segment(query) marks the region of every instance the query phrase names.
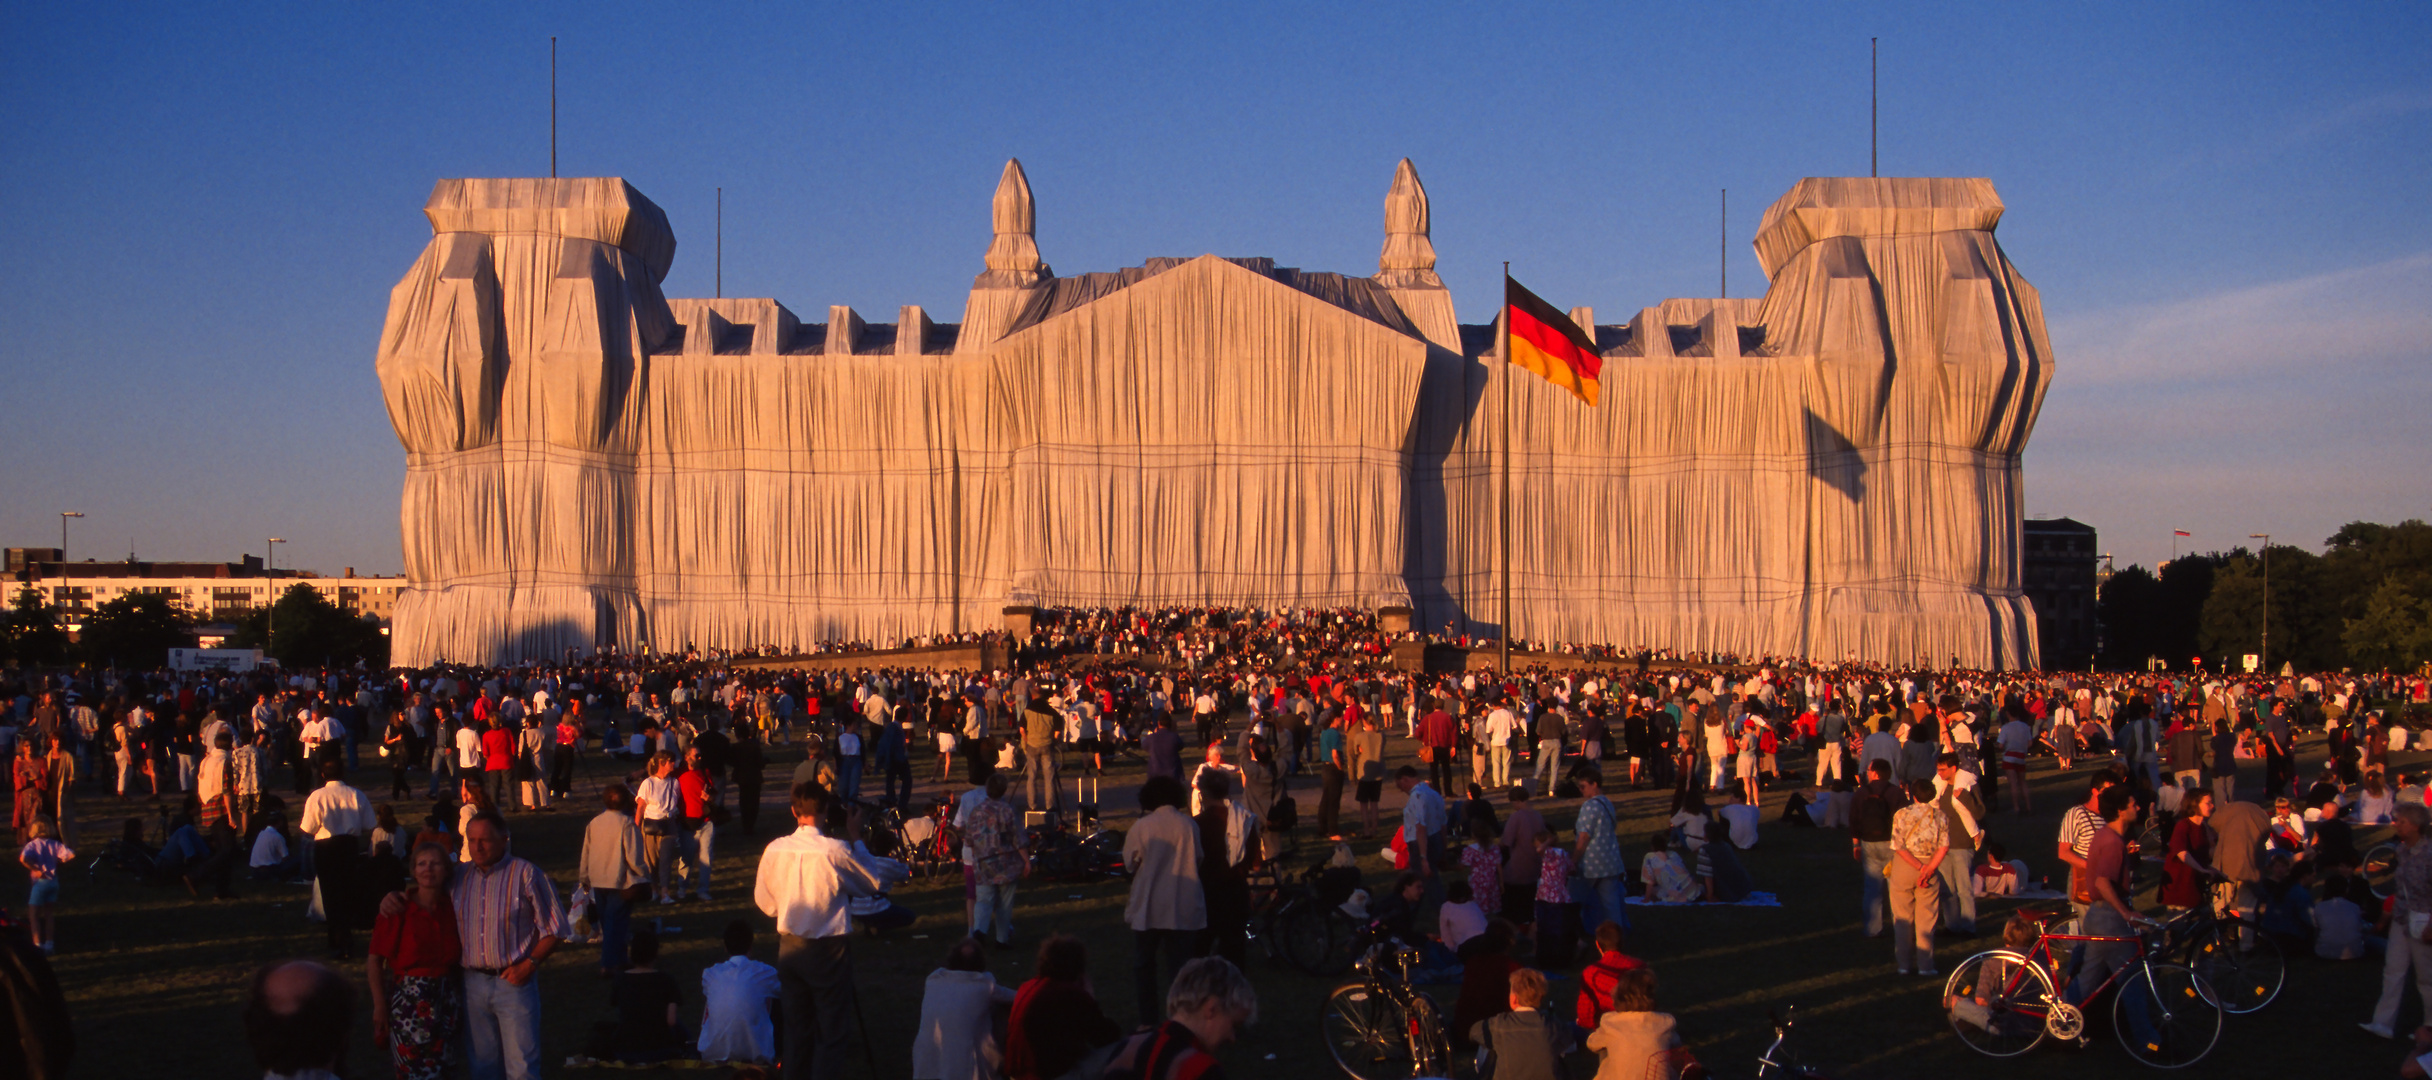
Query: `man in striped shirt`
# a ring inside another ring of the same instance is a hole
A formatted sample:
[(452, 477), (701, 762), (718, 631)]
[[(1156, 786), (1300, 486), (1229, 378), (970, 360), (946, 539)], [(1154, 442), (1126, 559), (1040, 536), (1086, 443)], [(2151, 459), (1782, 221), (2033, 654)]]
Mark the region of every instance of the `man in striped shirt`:
[[(472, 860), (457, 871), (450, 891), (461, 943), (469, 1072), (477, 1080), (537, 1080), (541, 1075), (539, 968), (567, 933), (558, 896), (546, 875), (532, 862), (506, 854), (509, 834), (505, 821), (492, 810), (474, 815), (464, 834)], [(380, 906), (382, 915), (402, 915), (408, 902), (402, 893), (392, 893)]]

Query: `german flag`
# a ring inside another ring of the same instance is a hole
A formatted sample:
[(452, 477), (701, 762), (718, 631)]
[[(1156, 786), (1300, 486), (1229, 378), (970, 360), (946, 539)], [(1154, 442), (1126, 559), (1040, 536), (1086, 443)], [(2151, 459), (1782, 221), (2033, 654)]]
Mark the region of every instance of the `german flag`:
[(1564, 388), (1592, 407), (1598, 403), (1601, 358), (1591, 338), (1571, 319), (1507, 276), (1506, 281), (1507, 350), (1509, 363), (1535, 373)]

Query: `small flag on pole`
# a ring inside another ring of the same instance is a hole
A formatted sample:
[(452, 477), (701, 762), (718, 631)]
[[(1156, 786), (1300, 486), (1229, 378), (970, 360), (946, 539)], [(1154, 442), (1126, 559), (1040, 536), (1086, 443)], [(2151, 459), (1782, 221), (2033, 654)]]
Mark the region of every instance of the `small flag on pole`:
[(2180, 530), (2174, 530), (2173, 536), (2186, 537), (2191, 537), (2192, 533), (2188, 531)]
[(1509, 363), (1529, 370), (1568, 390), (1590, 406), (1598, 404), (1601, 358), (1591, 338), (1564, 314), (1507, 276), (1507, 353)]

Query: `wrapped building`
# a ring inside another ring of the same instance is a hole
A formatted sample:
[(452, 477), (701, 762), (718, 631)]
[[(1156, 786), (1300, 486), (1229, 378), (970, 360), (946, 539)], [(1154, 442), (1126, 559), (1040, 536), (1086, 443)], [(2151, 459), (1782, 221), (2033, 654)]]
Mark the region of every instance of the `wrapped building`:
[[(882, 641), (997, 627), (1008, 606), (1406, 607), (1417, 623), (1499, 633), (1495, 328), (1459, 325), (1435, 266), (1425, 191), (1407, 160), (1393, 178), (1378, 272), (1366, 278), (1281, 267), (1264, 258), (1153, 259), (1117, 272), (1060, 277), (1040, 258), (1032, 194), (1018, 163), (1007, 164), (992, 205), (994, 236), (958, 324), (907, 305), (887, 324), (837, 305), (810, 323), (772, 299), (665, 299), (675, 240), (663, 212), (619, 179), (442, 180), (426, 208), (434, 237), (394, 291), (376, 362), (408, 466), (400, 516), (409, 585), (396, 604), (394, 651), (399, 664), (563, 656), (566, 649), (794, 646), (839, 639)], [(1604, 402), (1593, 409), (1524, 372), (1512, 383), (1512, 623), (1519, 638), (1760, 655), (2008, 667), (2034, 664), (2034, 617), (2020, 590), (2021, 453), (2052, 370), (2039, 302), (1992, 238), (2003, 207), (1984, 179), (1805, 179), (1766, 212), (1755, 243), (1771, 284), (1763, 300), (1669, 300), (1609, 326), (1576, 309), (1604, 355)]]

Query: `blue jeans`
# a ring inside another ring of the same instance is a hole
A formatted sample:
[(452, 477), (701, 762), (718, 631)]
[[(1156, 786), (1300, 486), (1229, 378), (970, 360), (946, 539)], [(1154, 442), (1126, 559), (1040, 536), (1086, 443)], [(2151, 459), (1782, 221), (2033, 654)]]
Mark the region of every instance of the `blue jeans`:
[(1627, 930), (1632, 926), (1626, 910), (1622, 876), (1583, 879), (1589, 893), (1580, 913), (1584, 921), (1580, 932), (1590, 936), (1603, 922), (1610, 921)]
[(687, 882), (697, 880), (695, 891), (704, 898), (708, 897), (712, 864), (714, 857), (715, 823), (705, 818), (700, 820), (697, 827), (677, 826), (684, 832), (681, 857), (689, 869), (684, 877), (675, 879), (673, 889), (676, 894), (681, 895)]
[(844, 755), (837, 763), (838, 794), (845, 799), (850, 800), (857, 799), (863, 767), (863, 760), (857, 755)]
[(468, 971), (464, 973), (466, 1056), (472, 1080), (537, 1080), (541, 1077), (540, 1000), (536, 980), (518, 988), (497, 976)]
[(621, 890), (596, 889), (592, 892), (594, 919), (600, 934), (601, 967), (612, 975), (627, 968), (632, 902)]
[[(2134, 941), (2096, 941), (2081, 943), (2084, 951), (2077, 975), (2064, 994), (2067, 1000), (2082, 1007), (2112, 972), (2134, 967), (2139, 953)], [(2149, 1044), (2159, 1041), (2150, 1016), (2152, 1005), (2150, 990), (2141, 972), (2131, 970), (2119, 980), (2119, 990), (2132, 1032), (2142, 1042)], [(2081, 921), (2081, 933), (2087, 936), (2129, 938), (2135, 933), (2108, 903), (2094, 903)]]
[(1888, 884), (1885, 873), (1893, 857), (1891, 842), (1887, 841), (1861, 841), (1863, 890), (1862, 897), (1863, 931), (1867, 937), (1877, 937), (1887, 932), (1889, 921)]
[(882, 796), (900, 810), (907, 810), (911, 805), (913, 779), (909, 757), (899, 754), (882, 761)]
[(1000, 944), (1010, 943), (1012, 933), (1010, 917), (1015, 895), (1016, 883), (1008, 883), (1001, 885), (977, 884), (973, 913), (972, 937), (990, 938)]

